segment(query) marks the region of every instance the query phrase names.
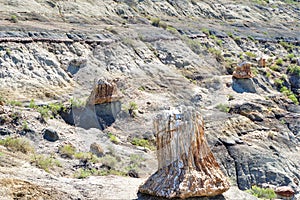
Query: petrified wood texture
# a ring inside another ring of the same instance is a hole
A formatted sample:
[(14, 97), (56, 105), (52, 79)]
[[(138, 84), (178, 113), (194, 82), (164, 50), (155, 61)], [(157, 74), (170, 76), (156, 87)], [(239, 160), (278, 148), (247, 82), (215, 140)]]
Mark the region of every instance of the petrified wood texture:
[(251, 64), (246, 62), (241, 63), (240, 65), (236, 67), (235, 71), (233, 73), (233, 77), (238, 78), (236, 79), (240, 79), (253, 78), (254, 77), (253, 73), (251, 71)]
[(190, 110), (181, 113), (175, 112), (169, 112), (158, 116), (155, 120), (154, 124), (157, 134), (157, 145), (158, 171), (149, 178), (144, 185), (140, 186), (139, 192), (167, 198), (173, 198), (175, 197), (184, 198), (200, 196), (214, 196), (222, 193), (229, 189), (229, 182), (222, 172), (209, 147), (204, 136), (204, 126), (203, 121), (200, 115)]
[(117, 80), (107, 80), (102, 79), (98, 80), (94, 87), (94, 88), (89, 97), (88, 101), (88, 105), (93, 105), (98, 104), (109, 103), (120, 100), (122, 97), (118, 91), (117, 88), (117, 86), (115, 82)]

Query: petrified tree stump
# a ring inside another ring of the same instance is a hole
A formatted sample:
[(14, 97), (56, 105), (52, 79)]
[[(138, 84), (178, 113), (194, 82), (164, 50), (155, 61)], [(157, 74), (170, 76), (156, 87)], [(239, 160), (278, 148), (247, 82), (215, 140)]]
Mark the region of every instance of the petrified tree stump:
[(221, 194), (229, 189), (229, 182), (222, 172), (211, 151), (204, 136), (204, 127), (203, 120), (199, 114), (190, 110), (179, 113), (178, 111), (168, 112), (160, 115), (154, 120), (154, 124), (157, 135), (157, 145), (158, 171), (152, 175), (150, 177), (144, 184), (139, 187), (139, 192), (161, 197), (170, 198), (178, 197), (180, 198), (184, 198), (200, 196), (213, 196)]

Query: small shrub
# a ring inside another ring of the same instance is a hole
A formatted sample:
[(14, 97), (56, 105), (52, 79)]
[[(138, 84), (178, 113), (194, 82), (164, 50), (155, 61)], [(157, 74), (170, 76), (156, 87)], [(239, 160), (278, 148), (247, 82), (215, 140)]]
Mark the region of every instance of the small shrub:
[(2, 145), (6, 147), (8, 149), (12, 151), (17, 151), (21, 152), (25, 154), (29, 153), (34, 152), (34, 148), (33, 147), (30, 143), (28, 139), (24, 138), (16, 138), (8, 137), (0, 141), (0, 145)]
[(74, 154), (75, 156), (76, 149), (75, 147), (69, 144), (65, 144), (67, 145), (62, 146), (59, 148), (59, 152), (62, 156), (70, 158), (73, 158)]
[(18, 21), (18, 19), (16, 15), (11, 15), (11, 16), (10, 20), (14, 23), (17, 23)]
[(270, 200), (275, 198), (276, 196), (276, 195), (273, 189), (267, 188), (261, 188), (257, 186), (252, 186), (250, 191), (249, 189), (248, 192), (254, 196), (259, 198), (270, 199)]
[(230, 109), (230, 107), (228, 105), (224, 104), (218, 104), (216, 107), (217, 109), (223, 112), (224, 112), (228, 113)]
[(47, 172), (49, 172), (51, 168), (52, 169), (55, 166), (61, 167), (62, 166), (60, 162), (54, 158), (53, 158), (49, 156), (45, 156), (40, 154), (41, 155), (34, 155), (31, 161), (31, 163), (32, 163), (39, 168), (40, 168), (46, 171)]
[(267, 71), (265, 75), (268, 79), (269, 77), (270, 79), (271, 73)]
[(291, 53), (292, 54), (288, 54), (287, 57), (287, 58), (291, 60), (292, 59), (295, 57), (295, 54)]
[(256, 40), (252, 37), (254, 36), (248, 36), (248, 39), (252, 41), (254, 41)]
[(131, 117), (136, 117), (136, 115), (134, 111), (138, 109), (137, 103), (133, 102), (130, 102), (127, 109)]
[(178, 33), (177, 29), (171, 26), (167, 26), (166, 30), (174, 34), (177, 34)]

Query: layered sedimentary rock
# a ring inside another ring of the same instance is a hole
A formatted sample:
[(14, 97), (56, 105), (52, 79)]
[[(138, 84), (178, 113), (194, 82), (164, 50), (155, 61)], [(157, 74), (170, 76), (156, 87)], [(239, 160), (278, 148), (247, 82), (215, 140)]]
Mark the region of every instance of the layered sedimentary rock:
[(105, 103), (109, 103), (120, 100), (122, 97), (120, 93), (118, 92), (116, 82), (118, 80), (109, 80), (101, 79), (99, 80), (98, 80), (94, 87), (93, 91), (92, 91), (90, 96), (88, 100), (88, 104), (91, 105), (101, 104)]
[(240, 79), (253, 78), (254, 76), (251, 71), (251, 64), (247, 62), (244, 62), (238, 65), (233, 73), (233, 77), (238, 78), (236, 79)]
[(151, 176), (139, 189), (139, 192), (167, 198), (173, 198), (175, 197), (184, 198), (200, 196), (213, 196), (221, 194), (229, 189), (229, 182), (220, 169), (219, 165), (215, 159), (208, 145), (204, 135), (204, 125), (201, 116), (197, 113), (191, 110), (185, 110), (187, 111), (175, 112), (166, 112), (156, 117), (154, 124), (157, 135), (157, 145), (158, 171)]

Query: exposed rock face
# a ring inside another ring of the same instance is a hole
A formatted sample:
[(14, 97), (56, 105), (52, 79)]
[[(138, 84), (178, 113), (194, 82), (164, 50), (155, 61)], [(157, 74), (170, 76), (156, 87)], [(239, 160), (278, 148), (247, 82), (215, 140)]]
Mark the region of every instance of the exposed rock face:
[(116, 84), (115, 81), (117, 80), (112, 81), (104, 80), (100, 79), (94, 87), (93, 91), (92, 91), (90, 96), (88, 100), (88, 104), (93, 105), (107, 103), (109, 103), (120, 100), (121, 99), (121, 95), (118, 93)]
[(251, 64), (247, 62), (244, 62), (242, 63), (238, 66), (236, 68), (234, 72), (233, 73), (233, 77), (238, 78), (236, 79), (240, 79), (253, 78), (254, 77), (251, 71)]
[(204, 134), (204, 126), (202, 118), (196, 113), (195, 113), (190, 110), (182, 114), (174, 112), (168, 112), (157, 117), (155, 121), (155, 127), (157, 134), (157, 145), (158, 167), (158, 171), (151, 176), (139, 189), (139, 192), (167, 198), (173, 198), (175, 197), (184, 198), (200, 196), (213, 196), (221, 194), (229, 189), (229, 182), (223, 174), (220, 168), (208, 146)]
[(248, 78), (237, 78), (233, 77), (232, 88), (235, 91), (239, 93), (247, 92), (250, 93), (256, 93), (257, 91), (254, 83), (252, 79)]

